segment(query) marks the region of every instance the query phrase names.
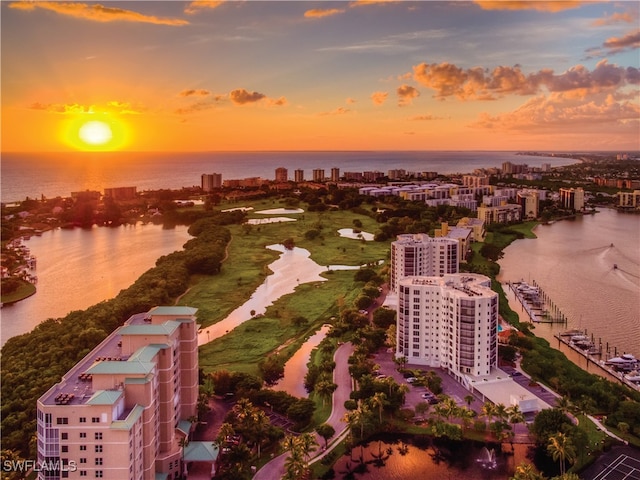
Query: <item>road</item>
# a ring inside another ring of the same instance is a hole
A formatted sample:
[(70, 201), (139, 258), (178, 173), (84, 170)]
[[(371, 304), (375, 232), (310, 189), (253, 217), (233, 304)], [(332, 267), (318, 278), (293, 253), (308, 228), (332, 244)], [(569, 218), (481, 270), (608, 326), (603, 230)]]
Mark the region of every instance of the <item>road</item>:
[[(333, 438), (334, 442), (329, 444), (327, 451), (323, 451), (324, 439), (315, 433), (316, 439), (319, 446), (311, 460), (321, 456), (330, 451), (333, 445), (337, 444), (336, 439), (340, 438), (342, 434), (347, 428), (347, 424), (341, 421), (346, 411), (344, 403), (349, 397), (352, 390), (352, 381), (349, 371), (348, 360), (354, 349), (353, 345), (348, 342), (338, 347), (334, 355), (334, 360), (336, 364), (334, 371), (333, 380), (337, 386), (332, 398), (332, 412), (326, 423), (330, 425), (334, 428), (336, 433)], [(281, 478), (284, 474), (284, 465), (289, 453), (285, 453), (273, 459), (262, 467), (254, 476), (252, 480), (273, 480)]]

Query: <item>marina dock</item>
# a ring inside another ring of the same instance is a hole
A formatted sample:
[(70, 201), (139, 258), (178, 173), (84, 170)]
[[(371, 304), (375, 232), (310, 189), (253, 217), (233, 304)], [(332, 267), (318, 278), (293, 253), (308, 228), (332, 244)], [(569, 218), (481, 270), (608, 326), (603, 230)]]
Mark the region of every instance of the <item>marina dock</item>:
[[(612, 381), (616, 381), (636, 390), (640, 390), (640, 360), (625, 352), (619, 352), (617, 348), (600, 338), (596, 339), (593, 334), (589, 334), (586, 329), (575, 329), (552, 335), (558, 341), (556, 348), (570, 357), (572, 361), (588, 372), (600, 375)], [(513, 293), (532, 323), (540, 323), (567, 324), (568, 319), (537, 284), (534, 279), (530, 284), (523, 281), (515, 282), (508, 282), (509, 288)]]

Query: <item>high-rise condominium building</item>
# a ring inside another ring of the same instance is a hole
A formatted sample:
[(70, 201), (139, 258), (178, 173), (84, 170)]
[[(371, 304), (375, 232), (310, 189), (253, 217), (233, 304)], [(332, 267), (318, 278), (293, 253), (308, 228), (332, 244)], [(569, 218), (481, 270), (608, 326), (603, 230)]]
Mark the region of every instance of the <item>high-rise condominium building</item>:
[(331, 181), (334, 182), (339, 182), (340, 178), (340, 170), (338, 167), (335, 167), (331, 168)]
[(409, 363), (445, 369), (459, 380), (469, 376), (489, 375), (492, 368), (497, 366), (497, 346), (498, 294), (490, 289), (491, 280), (487, 277), (475, 274), (454, 274), (441, 277), (412, 276), (400, 280), (397, 313), (397, 337), (396, 356), (408, 358)]
[[(179, 477), (183, 470), (182, 458), (188, 456), (180, 441), (189, 435), (192, 419), (197, 415), (198, 383), (198, 355), (196, 309), (182, 306), (154, 307), (149, 312), (134, 315), (110, 335), (62, 377), (61, 381), (48, 390), (37, 402), (37, 438), (38, 464), (59, 465), (59, 469), (39, 471), (39, 480), (56, 480), (62, 478), (100, 478), (118, 480), (167, 480)], [(214, 461), (217, 453), (212, 445), (207, 445)]]
[(304, 170), (300, 169), (296, 169), (294, 172), (294, 174), (295, 182), (298, 183), (304, 182)]
[(286, 168), (282, 167), (278, 167), (275, 171), (275, 181), (278, 182), (287, 182), (288, 180), (288, 171)]
[(440, 237), (435, 239), (424, 233), (420, 234), (407, 234), (399, 235), (396, 241), (391, 243), (391, 263), (390, 286), (391, 291), (397, 294), (400, 280), (409, 276), (439, 276), (458, 272), (460, 252), (459, 243), (456, 239)]
[(560, 194), (560, 202), (564, 208), (576, 211), (580, 211), (584, 209), (585, 202), (584, 201), (584, 189), (580, 187), (576, 188), (561, 188), (559, 192)]
[(210, 192), (214, 190), (214, 189), (218, 189), (222, 187), (222, 175), (217, 173), (211, 174), (201, 174), (201, 187), (204, 192)]
[(316, 182), (324, 182), (325, 180), (325, 170), (323, 169), (313, 169), (313, 181)]

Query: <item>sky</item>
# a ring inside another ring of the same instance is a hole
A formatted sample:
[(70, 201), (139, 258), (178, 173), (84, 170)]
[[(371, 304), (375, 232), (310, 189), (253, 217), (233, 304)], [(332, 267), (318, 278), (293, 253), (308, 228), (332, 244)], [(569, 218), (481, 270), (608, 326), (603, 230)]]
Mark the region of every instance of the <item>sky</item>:
[(288, 150), (437, 150), (640, 151), (640, 2), (634, 1), (415, 1), (148, 1), (100, 2), (68, 1), (1, 1), (1, 151), (26, 152), (94, 150), (145, 151)]

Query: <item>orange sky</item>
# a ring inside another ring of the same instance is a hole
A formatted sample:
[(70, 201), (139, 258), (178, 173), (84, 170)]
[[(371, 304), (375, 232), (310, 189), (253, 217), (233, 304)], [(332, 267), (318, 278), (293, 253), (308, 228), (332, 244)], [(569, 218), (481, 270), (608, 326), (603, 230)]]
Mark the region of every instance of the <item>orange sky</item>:
[[(254, 2), (147, 2), (2, 2), (2, 151), (128, 150), (143, 151), (260, 150), (640, 150), (639, 4), (635, 2)], [(112, 138), (102, 145), (92, 145), (78, 137), (78, 128), (91, 119), (103, 121), (112, 128)]]

